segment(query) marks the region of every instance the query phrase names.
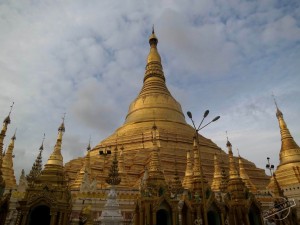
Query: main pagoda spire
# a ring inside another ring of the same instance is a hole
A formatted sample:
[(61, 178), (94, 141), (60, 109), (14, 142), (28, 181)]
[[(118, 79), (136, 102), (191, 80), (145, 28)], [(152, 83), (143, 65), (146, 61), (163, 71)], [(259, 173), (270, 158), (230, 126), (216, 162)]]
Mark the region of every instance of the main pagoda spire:
[(153, 29), (149, 39), (150, 50), (148, 55), (147, 60), (143, 82), (143, 86), (137, 98), (131, 103), (126, 119), (125, 124), (137, 123), (144, 122), (153, 121), (153, 111), (157, 111), (157, 115), (156, 113), (158, 123), (162, 121), (174, 122), (186, 124), (182, 110), (180, 105), (173, 97), (167, 88), (160, 55), (157, 48), (158, 40), (155, 33)]

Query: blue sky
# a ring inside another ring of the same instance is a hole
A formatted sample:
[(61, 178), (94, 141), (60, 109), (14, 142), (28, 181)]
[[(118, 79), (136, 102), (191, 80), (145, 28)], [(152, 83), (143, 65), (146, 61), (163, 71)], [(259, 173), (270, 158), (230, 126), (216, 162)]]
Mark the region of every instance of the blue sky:
[(61, 121), (61, 117), (66, 113), (66, 131), (63, 144), (63, 154), (65, 163), (75, 157), (83, 156), (90, 136), (93, 146), (109, 135), (123, 123), (130, 103), (137, 95), (141, 87), (147, 55), (149, 50), (148, 39), (153, 23), (159, 42), (158, 48), (161, 55), (168, 88), (176, 99), (181, 103), (183, 111), (192, 111), (196, 120), (200, 121), (204, 111), (210, 108), (212, 118), (216, 115), (221, 115), (221, 120), (203, 130), (203, 135), (211, 139), (225, 150), (227, 130), (234, 149), (239, 148), (241, 155), (263, 168), (269, 155), (272, 162), (277, 166), (280, 147), (280, 135), (271, 94), (274, 93), (290, 130), (296, 141), (300, 142), (299, 112), (300, 80), (300, 1), (275, 1), (271, 0), (257, 1), (222, 0), (184, 1), (140, 1), (136, 0), (114, 1), (70, 1), (21, 1), (13, 0), (0, 3), (0, 89), (0, 117), (4, 119), (13, 100), (15, 104), (11, 117), (12, 121), (5, 144), (6, 146), (15, 129), (18, 127), (14, 162), (17, 180), (23, 167), (28, 173), (37, 154), (44, 133), (46, 133), (45, 148), (42, 161), (46, 162), (56, 141), (57, 129)]

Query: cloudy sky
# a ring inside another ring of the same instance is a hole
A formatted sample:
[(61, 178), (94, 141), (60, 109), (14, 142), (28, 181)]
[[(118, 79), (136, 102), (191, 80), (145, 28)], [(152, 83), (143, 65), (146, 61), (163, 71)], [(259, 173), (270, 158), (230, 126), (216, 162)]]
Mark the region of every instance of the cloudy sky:
[(296, 0), (285, 1), (275, 0), (191, 0), (187, 1), (175, 0), (148, 1), (144, 0), (89, 0), (38, 1), (30, 0), (9, 0), (0, 2), (0, 118), (4, 118), (8, 115), (10, 103), (15, 102), (11, 117), (12, 122), (9, 128), (4, 147), (8, 145), (10, 138), (17, 127), (14, 164), (17, 181), (22, 167), (28, 173), (37, 154), (44, 133), (46, 133), (45, 146), (43, 157), (44, 163), (52, 152), (61, 118), (66, 112), (66, 131), (63, 144), (63, 154), (65, 163), (75, 157), (83, 156), (90, 137), (93, 146), (109, 135), (123, 123), (130, 103), (137, 95), (142, 86), (146, 58), (149, 50), (148, 39), (153, 23), (159, 42), (159, 51), (161, 55), (168, 87), (176, 99), (181, 103), (183, 111), (192, 111), (196, 120), (200, 121), (204, 111), (210, 108), (212, 118), (217, 115), (221, 116), (220, 120), (203, 131), (203, 135), (211, 139), (225, 150), (226, 129), (234, 149), (239, 148), (241, 155), (252, 161), (259, 167), (264, 168), (268, 155), (274, 164), (278, 164), (280, 145), (280, 136), (272, 94), (274, 93), (290, 130), (296, 141), (300, 144), (300, 99), (300, 3)]

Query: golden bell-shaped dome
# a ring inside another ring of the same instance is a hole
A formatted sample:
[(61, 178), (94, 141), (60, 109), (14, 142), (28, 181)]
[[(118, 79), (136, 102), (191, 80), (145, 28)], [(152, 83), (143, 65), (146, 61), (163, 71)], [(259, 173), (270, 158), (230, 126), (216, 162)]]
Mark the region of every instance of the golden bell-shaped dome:
[(128, 114), (127, 113), (125, 124), (139, 123), (142, 122), (153, 121), (154, 118), (157, 121), (165, 121), (181, 123), (186, 124), (183, 112), (180, 105), (173, 97), (170, 93), (166, 85), (160, 56), (158, 52), (157, 47), (158, 40), (153, 30), (149, 40), (150, 47), (150, 51), (148, 55), (143, 87), (138, 96), (134, 101), (130, 104)]

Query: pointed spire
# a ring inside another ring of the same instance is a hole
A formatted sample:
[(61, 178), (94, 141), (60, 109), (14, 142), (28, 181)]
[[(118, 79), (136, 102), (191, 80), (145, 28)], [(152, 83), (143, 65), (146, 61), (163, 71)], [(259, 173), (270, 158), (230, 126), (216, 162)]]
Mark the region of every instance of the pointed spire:
[(214, 157), (214, 169), (213, 180), (211, 185), (211, 189), (216, 192), (220, 192), (221, 191), (222, 179), (222, 173), (219, 161), (218, 160), (217, 154), (215, 152)]
[(272, 94), (273, 99), (276, 107), (276, 114), (277, 118), (281, 116), (283, 116), (283, 115), (279, 108), (276, 100), (274, 94)]
[(158, 40), (156, 36), (154, 31), (154, 27), (153, 26), (152, 32), (149, 38), (150, 50), (150, 51), (147, 58), (147, 63), (145, 75), (144, 79), (144, 83), (148, 78), (153, 77), (161, 78), (164, 83), (165, 79), (161, 62), (161, 58), (159, 53), (158, 52), (157, 48)]
[(120, 184), (121, 180), (120, 175), (119, 177), (118, 164), (117, 153), (118, 149), (116, 145), (114, 152), (114, 158), (112, 162), (112, 163), (108, 176), (108, 178), (106, 178), (106, 182), (110, 185), (114, 186)]
[(191, 157), (191, 153), (189, 149), (187, 152), (186, 163), (186, 167), (185, 174), (183, 182), (183, 186), (186, 190), (187, 189), (191, 190), (193, 186), (193, 165)]
[[(4, 139), (5, 138), (8, 125), (11, 122), (10, 115), (11, 114), (14, 103), (14, 101), (10, 107), (10, 110), (8, 116), (4, 119), (3, 124), (2, 131), (1, 129), (0, 136), (0, 171), (1, 169), (3, 153), (3, 149)], [(1, 174), (0, 175), (1, 178)], [(0, 172), (1, 173), (1, 170)]]
[(280, 186), (276, 177), (275, 173), (273, 173), (273, 179), (274, 183), (273, 192), (273, 196), (278, 198), (279, 197), (285, 197), (284, 194), (284, 193)]
[(65, 131), (64, 121), (65, 119), (65, 113), (64, 116), (62, 118), (62, 122), (58, 129), (58, 135), (56, 143), (54, 149), (53, 153), (50, 156), (46, 165), (57, 165), (62, 167), (63, 165), (63, 158), (61, 152), (62, 140), (63, 134)]
[(14, 173), (13, 164), (13, 160), (14, 156), (13, 153), (14, 145), (16, 138), (16, 129), (15, 132), (11, 139), (11, 141), (6, 152), (5, 156), (3, 157), (2, 168), (3, 178), (6, 184), (6, 189), (8, 189), (8, 190), (16, 188), (16, 179)]
[(284, 120), (282, 112), (279, 110), (278, 105), (274, 96), (273, 94), (274, 101), (276, 106), (276, 114), (279, 124), (280, 131), (281, 135), (281, 141), (280, 160), (280, 165), (291, 163), (300, 162), (300, 149), (296, 142), (295, 142), (293, 137), (290, 132)]
[(126, 117), (125, 124), (139, 123), (147, 121), (152, 121), (152, 111), (155, 109), (159, 109), (159, 113), (157, 119), (159, 121), (170, 121), (178, 123), (186, 124), (185, 118), (180, 105), (174, 98), (169, 91), (166, 85), (165, 78), (162, 65), (160, 56), (158, 52), (157, 47), (158, 40), (155, 33), (153, 29), (149, 39), (150, 49), (147, 59), (143, 82), (143, 86), (137, 98), (132, 102), (130, 106)]
[(161, 59), (159, 54), (157, 50), (158, 39), (157, 38), (154, 31), (154, 27), (153, 25), (151, 36), (150, 34), (149, 40), (150, 48), (150, 52), (148, 56), (147, 62), (149, 63), (156, 62), (161, 63)]
[(253, 193), (256, 193), (257, 192), (257, 188), (256, 187), (250, 179), (247, 173), (245, 167), (244, 169), (244, 164), (242, 159), (238, 151), (239, 163), (239, 172), (240, 176), (248, 189), (250, 191)]
[(171, 183), (171, 192), (176, 198), (179, 195), (183, 193), (184, 189), (181, 182), (180, 178), (178, 174), (177, 166), (177, 162), (176, 158), (174, 164), (175, 168), (175, 172), (173, 180)]
[(45, 132), (43, 138), (42, 143), (39, 149), (39, 154), (38, 154), (36, 159), (34, 163), (33, 164), (32, 168), (28, 175), (26, 177), (27, 181), (30, 185), (33, 184), (39, 175), (41, 174), (42, 170), (42, 152), (44, 148), (43, 145), (45, 138)]
[[(229, 177), (230, 179), (239, 178), (239, 176), (236, 166), (234, 159), (232, 150), (232, 146), (228, 139), (228, 135), (227, 138), (227, 143), (226, 145), (228, 149), (229, 163)], [(227, 135), (227, 130), (226, 133)]]
[(87, 150), (85, 158), (85, 161), (83, 166), (83, 170), (85, 171), (90, 175), (91, 175), (90, 160), (90, 156), (91, 148), (90, 144), (91, 140), (89, 138), (89, 144), (88, 142)]
[(196, 177), (194, 176), (198, 176), (202, 175), (200, 173), (200, 163), (201, 163), (199, 158), (198, 149), (196, 141), (196, 137), (194, 135), (193, 142), (193, 146), (194, 156), (193, 171), (193, 176)]
[(86, 155), (85, 155), (83, 164), (81, 168), (77, 174), (75, 179), (71, 186), (72, 189), (80, 189), (81, 191), (85, 191), (90, 188), (89, 187), (91, 183), (91, 175), (90, 158), (90, 154), (91, 150), (90, 143), (90, 139), (86, 151)]
[(154, 175), (154, 173), (156, 177), (158, 174), (161, 178), (162, 175), (162, 172), (159, 157), (159, 148), (157, 144), (157, 127), (155, 123), (155, 121), (152, 127), (152, 137), (153, 147), (152, 151), (150, 155), (150, 164), (149, 173), (150, 177)]
[(20, 192), (25, 192), (25, 191), (27, 187), (27, 182), (24, 169), (22, 169), (21, 174), (19, 180), (17, 191)]

